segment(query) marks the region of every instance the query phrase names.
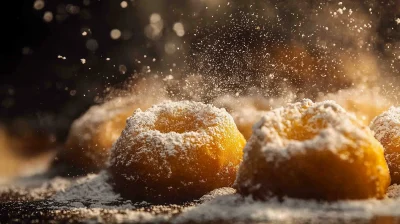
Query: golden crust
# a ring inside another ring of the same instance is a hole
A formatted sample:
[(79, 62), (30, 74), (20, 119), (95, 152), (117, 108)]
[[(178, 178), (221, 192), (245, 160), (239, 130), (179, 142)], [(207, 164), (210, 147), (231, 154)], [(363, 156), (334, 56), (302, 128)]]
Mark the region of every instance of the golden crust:
[(113, 147), (111, 156), (109, 169), (113, 177), (116, 191), (126, 198), (138, 201), (142, 200), (161, 203), (166, 202), (180, 202), (195, 199), (216, 188), (233, 185), (237, 170), (242, 157), (242, 150), (245, 144), (245, 139), (237, 129), (231, 116), (224, 110), (206, 104), (187, 101), (173, 102), (157, 105), (144, 112), (138, 110), (128, 121), (127, 126)]
[(239, 170), (235, 185), (239, 193), (252, 196), (259, 199), (264, 199), (272, 195), (326, 200), (330, 201), (348, 199), (383, 198), (390, 183), (390, 177), (387, 165), (383, 155), (383, 149), (380, 143), (376, 140), (368, 127), (364, 126), (354, 117), (332, 101), (327, 101), (319, 103), (314, 103), (308, 99), (304, 101), (268, 112), (254, 127), (254, 133), (247, 144), (244, 151), (244, 158)]
[(385, 150), (384, 154), (389, 167), (392, 183), (400, 184), (400, 121), (400, 108), (391, 107), (389, 110), (383, 113), (377, 117), (372, 121), (370, 126), (374, 133), (376, 138), (383, 146)]
[(146, 109), (151, 106), (150, 102), (157, 102), (157, 100), (150, 101), (146, 100), (141, 100), (135, 97), (117, 97), (101, 105), (92, 106), (89, 110), (72, 124), (65, 146), (66, 150), (62, 152), (61, 157), (74, 167), (85, 172), (95, 172), (105, 167), (109, 156), (109, 152), (113, 144), (118, 138), (125, 127), (127, 118), (132, 115), (134, 111), (138, 108)]

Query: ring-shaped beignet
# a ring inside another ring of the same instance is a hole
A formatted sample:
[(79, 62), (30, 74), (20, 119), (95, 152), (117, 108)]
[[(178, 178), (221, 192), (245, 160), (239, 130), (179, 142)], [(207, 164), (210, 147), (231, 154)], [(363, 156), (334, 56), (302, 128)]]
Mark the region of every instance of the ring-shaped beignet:
[(243, 136), (238, 130), (231, 116), (223, 109), (219, 109), (211, 105), (195, 102), (183, 101), (181, 102), (169, 102), (156, 105), (145, 111), (138, 110), (128, 119), (126, 128), (113, 147), (110, 159), (109, 169), (113, 177), (116, 191), (126, 198), (137, 201), (144, 201), (159, 203), (181, 202), (199, 198), (208, 192), (221, 187), (231, 186), (234, 182), (239, 164), (242, 158), (242, 151), (246, 141)]
[(298, 198), (326, 200), (330, 201), (346, 199), (383, 198), (390, 183), (389, 171), (384, 157), (382, 145), (375, 139), (371, 130), (333, 101), (327, 101), (316, 103), (306, 100), (267, 112), (253, 128), (253, 133), (244, 150), (244, 157), (239, 169), (235, 185), (238, 192), (244, 195), (250, 195), (258, 199), (266, 199), (271, 196), (286, 196)]

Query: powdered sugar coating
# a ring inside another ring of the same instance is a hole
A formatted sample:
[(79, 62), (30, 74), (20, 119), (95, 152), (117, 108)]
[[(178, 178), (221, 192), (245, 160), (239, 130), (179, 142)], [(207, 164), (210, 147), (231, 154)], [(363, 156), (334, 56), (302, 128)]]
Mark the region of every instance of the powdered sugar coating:
[(391, 106), (389, 110), (383, 113), (378, 116), (371, 122), (370, 126), (371, 130), (373, 130), (375, 134), (375, 137), (380, 141), (381, 141), (386, 137), (387, 137), (389, 134), (391, 138), (396, 138), (400, 137), (400, 107), (395, 107)]
[[(162, 145), (165, 150), (160, 151), (162, 157), (172, 156), (179, 151), (186, 153), (194, 144), (205, 143), (211, 140), (212, 138), (209, 134), (220, 132), (219, 128), (227, 121), (232, 123), (233, 121), (232, 117), (223, 109), (218, 109), (212, 106), (201, 103), (186, 101), (180, 102), (168, 102), (158, 105), (152, 107), (146, 111), (136, 110), (132, 117), (128, 118), (124, 134), (121, 138), (127, 137), (130, 138), (136, 138), (141, 142), (147, 142), (156, 148)], [(198, 121), (202, 127), (207, 127), (207, 131), (200, 127), (196, 127), (192, 129), (201, 129), (198, 131), (190, 131), (182, 133), (172, 132), (165, 133), (161, 132), (155, 128), (155, 124), (159, 115), (165, 112), (173, 114), (181, 110), (187, 110), (194, 114), (194, 118)], [(114, 145), (113, 150), (113, 155), (119, 151), (119, 154), (115, 157), (111, 156), (110, 164), (122, 163), (126, 164), (130, 162), (126, 160), (136, 159), (129, 157), (133, 156), (125, 150), (118, 150)], [(190, 138), (191, 141), (186, 141), (186, 138)], [(150, 149), (143, 148), (145, 151)], [(124, 146), (127, 148), (131, 146)]]
[(114, 98), (109, 101), (102, 104), (93, 106), (82, 116), (73, 122), (66, 145), (67, 149), (61, 156), (78, 168), (88, 171), (97, 171), (104, 167), (109, 155), (109, 151), (113, 143), (117, 140), (125, 126), (126, 120), (137, 108), (141, 108), (145, 109), (151, 106), (153, 103), (162, 101), (162, 98), (145, 98), (137, 96), (127, 96), (123, 97), (118, 97)]
[(236, 193), (236, 190), (230, 187), (222, 187), (224, 188), (219, 188), (212, 191), (207, 194), (202, 196), (198, 201), (202, 203), (206, 202), (211, 201), (220, 196), (226, 195), (230, 195)]
[[(272, 194), (309, 198), (315, 198), (331, 200), (357, 198), (382, 197), (385, 193), (390, 180), (387, 165), (383, 156), (383, 148), (373, 137), (371, 130), (333, 101), (326, 101), (314, 104), (311, 100), (305, 100), (268, 112), (253, 127), (253, 134), (244, 150), (244, 158), (239, 170), (235, 185), (238, 191), (246, 195), (251, 194), (257, 198), (265, 198)], [(353, 181), (354, 187), (345, 185), (345, 181)], [(334, 189), (336, 184), (342, 184), (342, 188), (338, 190)]]
[[(100, 105), (95, 105), (89, 108), (89, 110), (78, 119), (73, 122), (72, 128), (78, 129), (82, 129), (82, 126), (86, 126), (89, 125), (91, 129), (96, 129), (96, 125), (112, 118), (116, 115), (127, 110), (127, 108), (134, 108), (135, 99), (131, 97), (116, 97), (111, 100)], [(91, 136), (87, 135), (82, 138), (88, 138)]]
[(376, 117), (371, 123), (370, 127), (374, 132), (375, 138), (382, 144), (385, 149), (385, 157), (389, 167), (392, 181), (392, 183), (400, 183), (400, 149), (399, 145), (400, 141), (400, 107), (390, 107), (389, 110)]
[[(264, 143), (269, 142), (263, 149), (265, 151), (273, 150), (283, 154), (299, 153), (300, 150), (313, 149), (324, 149), (335, 150), (340, 149), (342, 145), (349, 144), (349, 141), (362, 141), (367, 138), (371, 131), (367, 128), (362, 126), (358, 120), (353, 115), (349, 114), (341, 107), (333, 101), (325, 101), (315, 104), (310, 100), (306, 99), (300, 102), (288, 105), (266, 113), (253, 127), (254, 135)], [(300, 139), (300, 140), (289, 138), (292, 136), (284, 136), (287, 131), (300, 125), (303, 132), (312, 135), (310, 139)], [(345, 135), (350, 132), (353, 134), (351, 139)], [(306, 122), (301, 121), (304, 117), (308, 117)], [(288, 150), (280, 150), (285, 147)]]
[[(117, 187), (122, 194), (129, 198), (145, 200), (163, 201), (168, 198), (173, 201), (199, 197), (207, 192), (219, 187), (228, 186), (233, 183), (237, 168), (242, 156), (242, 149), (245, 143), (244, 139), (237, 129), (231, 116), (223, 109), (219, 109), (211, 105), (188, 101), (169, 102), (156, 105), (145, 111), (138, 110), (128, 119), (126, 127), (121, 136), (113, 146), (110, 161), (110, 169)], [(131, 189), (127, 190), (125, 186), (133, 186), (136, 190)], [(144, 189), (137, 189), (141, 184)]]

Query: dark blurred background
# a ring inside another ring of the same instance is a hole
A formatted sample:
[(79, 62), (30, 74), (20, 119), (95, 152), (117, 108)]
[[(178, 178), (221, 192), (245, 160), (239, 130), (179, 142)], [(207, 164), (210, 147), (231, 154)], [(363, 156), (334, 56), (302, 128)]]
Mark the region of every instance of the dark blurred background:
[[(100, 101), (109, 88), (121, 85), (134, 74), (200, 73), (226, 81), (226, 88), (237, 88), (241, 91), (249, 89), (249, 84), (254, 83), (265, 86), (260, 77), (266, 80), (275, 76), (295, 80), (291, 85), (299, 89), (310, 80), (296, 73), (299, 69), (285, 70), (278, 63), (307, 63), (306, 59), (284, 62), (277, 52), (293, 51), (294, 47), (299, 51), (307, 51), (316, 62), (326, 59), (325, 65), (310, 65), (313, 69), (309, 69), (334, 78), (326, 83), (324, 79), (315, 79), (322, 92), (347, 69), (340, 70), (345, 58), (356, 61), (365, 60), (359, 55), (370, 55), (380, 77), (391, 77), (398, 72), (400, 22), (398, 1), (309, 1), (295, 2), (291, 1), (193, 0), (137, 0), (117, 1), (95, 0), (21, 0), (7, 2), (12, 5), (3, 8), (1, 49), (0, 56), (0, 121), (15, 132), (28, 127), (38, 132), (51, 133), (55, 139), (62, 142), (66, 137), (70, 124), (91, 105)], [(356, 77), (338, 87), (333, 86), (331, 90), (352, 85), (363, 78)], [(276, 94), (281, 91), (275, 83), (266, 86)], [(273, 56), (260, 63), (269, 54)], [(327, 63), (333, 71), (325, 69)]]
[[(34, 127), (48, 131), (57, 131), (52, 128), (62, 129), (61, 137), (66, 135), (65, 131), (73, 118), (75, 118), (94, 102), (95, 97), (101, 95), (106, 87), (124, 81), (131, 73), (119, 71), (120, 65), (125, 66), (131, 72), (137, 68), (124, 57), (127, 52), (115, 52), (120, 48), (123, 40), (113, 40), (110, 36), (110, 31), (126, 20), (136, 21), (134, 9), (130, 9), (129, 18), (127, 18), (127, 9), (122, 8), (118, 1), (48, 1), (23, 0), (25, 1), (14, 1), (13, 8), (6, 8), (12, 13), (1, 21), (5, 26), (1, 35), (7, 39), (2, 41), (1, 59), (2, 63), (1, 69), (0, 96), (1, 101), (0, 114), (1, 121), (8, 124), (22, 117)], [(143, 29), (138, 24), (130, 28), (131, 34), (130, 40), (140, 46), (144, 45), (144, 36), (139, 34)], [(85, 65), (81, 60), (85, 59)], [(105, 60), (110, 57), (110, 61)]]

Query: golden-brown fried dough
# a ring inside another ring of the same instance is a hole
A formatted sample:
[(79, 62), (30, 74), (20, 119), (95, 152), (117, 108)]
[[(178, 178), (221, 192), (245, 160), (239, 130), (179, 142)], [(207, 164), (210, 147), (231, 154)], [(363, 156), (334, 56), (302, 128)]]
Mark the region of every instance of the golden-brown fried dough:
[(376, 139), (383, 145), (384, 149), (384, 154), (389, 167), (392, 183), (400, 184), (400, 107), (392, 107), (388, 110), (377, 117), (372, 121), (370, 126), (375, 135)]
[(253, 134), (244, 150), (244, 158), (239, 170), (235, 185), (238, 192), (244, 195), (250, 195), (258, 199), (265, 199), (272, 195), (295, 197), (295, 198), (318, 199), (332, 201), (346, 199), (383, 198), (390, 183), (389, 171), (383, 153), (383, 147), (373, 136), (371, 130), (333, 101), (326, 101), (318, 103), (314, 103), (310, 100), (303, 101), (267, 112), (253, 128)]
[(78, 169), (80, 169), (86, 172), (95, 172), (105, 167), (109, 156), (109, 151), (112, 145), (118, 138), (125, 127), (127, 118), (132, 115), (135, 110), (139, 108), (146, 109), (151, 106), (151, 102), (157, 102), (157, 100), (139, 99), (139, 97), (117, 97), (101, 105), (92, 106), (86, 113), (76, 120), (73, 123), (66, 142), (66, 150), (63, 151), (61, 156), (65, 161), (67, 163)]
[(211, 105), (188, 101), (170, 102), (157, 105), (143, 112), (138, 110), (128, 120), (127, 125), (121, 136), (114, 145), (111, 153), (109, 169), (113, 177), (116, 191), (126, 198), (137, 201), (145, 201), (162, 203), (167, 202), (180, 202), (198, 198), (213, 189), (232, 185), (236, 176), (237, 169), (242, 157), (242, 150), (246, 142), (243, 136), (238, 130), (231, 116), (223, 109), (218, 109)]

